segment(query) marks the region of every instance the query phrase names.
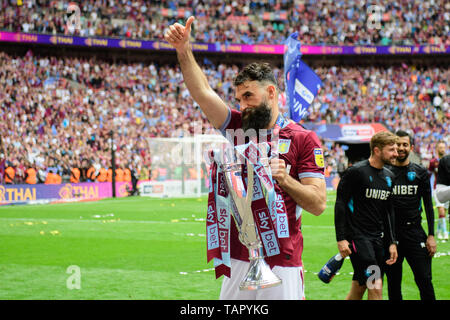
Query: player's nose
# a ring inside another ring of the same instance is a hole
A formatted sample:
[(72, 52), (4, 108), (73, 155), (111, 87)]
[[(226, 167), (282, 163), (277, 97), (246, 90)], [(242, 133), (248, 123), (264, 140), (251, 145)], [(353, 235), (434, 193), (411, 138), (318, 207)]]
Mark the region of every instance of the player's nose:
[(245, 103), (241, 103), (239, 104), (240, 108), (240, 111), (243, 111), (249, 107), (249, 105)]

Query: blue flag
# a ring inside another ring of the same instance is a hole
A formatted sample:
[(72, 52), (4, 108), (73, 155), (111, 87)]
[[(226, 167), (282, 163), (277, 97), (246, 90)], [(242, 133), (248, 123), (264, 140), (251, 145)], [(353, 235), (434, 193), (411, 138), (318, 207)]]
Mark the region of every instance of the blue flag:
[(285, 44), (287, 47), (284, 56), (284, 66), (285, 84), (286, 102), (290, 111), (290, 116), (293, 121), (298, 122), (307, 114), (307, 109), (311, 104), (319, 89), (322, 85), (322, 82), (312, 69), (301, 60), (301, 54), (300, 49), (301, 45), (299, 40), (297, 40), (298, 34), (296, 31), (286, 39)]

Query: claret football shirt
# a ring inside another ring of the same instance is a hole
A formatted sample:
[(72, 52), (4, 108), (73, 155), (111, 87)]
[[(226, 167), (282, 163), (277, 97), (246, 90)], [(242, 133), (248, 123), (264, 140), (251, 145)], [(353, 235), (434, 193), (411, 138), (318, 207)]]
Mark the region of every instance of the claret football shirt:
[[(280, 126), (278, 149), (279, 157), (285, 161), (287, 170), (290, 176), (299, 181), (303, 178), (310, 177), (324, 179), (324, 163), (322, 146), (316, 134), (312, 131), (307, 130), (297, 124), (286, 119), (280, 119), (285, 123)], [(302, 266), (301, 256), (303, 248), (303, 239), (301, 231), (301, 218), (302, 208), (285, 192), (275, 182), (275, 187), (278, 194), (282, 195), (286, 207), (289, 225), (290, 238), (279, 239), (281, 253), (277, 255), (265, 258), (266, 262), (272, 267), (276, 265), (281, 266)], [(231, 250), (231, 257), (239, 260), (248, 261), (248, 249), (238, 240), (238, 232), (234, 223), (232, 223), (230, 244)], [(242, 119), (241, 112), (230, 108), (229, 116), (220, 129), (224, 136), (232, 130), (236, 130), (242, 128)], [(270, 130), (266, 141), (270, 142)], [(233, 136), (232, 131), (229, 136)]]

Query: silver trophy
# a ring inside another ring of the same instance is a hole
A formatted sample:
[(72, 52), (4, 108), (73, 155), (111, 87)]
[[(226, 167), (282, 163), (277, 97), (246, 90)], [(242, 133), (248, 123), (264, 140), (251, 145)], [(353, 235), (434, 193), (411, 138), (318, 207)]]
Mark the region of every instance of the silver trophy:
[(231, 196), (235, 205), (235, 210), (230, 210), (236, 224), (239, 235), (239, 239), (243, 245), (245, 245), (249, 251), (250, 266), (245, 277), (240, 284), (240, 290), (256, 290), (280, 285), (282, 281), (271, 269), (264, 259), (263, 248), (254, 220), (251, 206), (253, 194), (254, 176), (253, 165), (248, 162), (247, 170), (248, 174), (247, 179), (248, 182), (246, 196), (244, 197), (239, 196), (236, 191), (244, 187), (236, 185), (238, 180), (230, 178), (241, 170), (241, 165), (235, 164), (223, 165), (224, 176)]

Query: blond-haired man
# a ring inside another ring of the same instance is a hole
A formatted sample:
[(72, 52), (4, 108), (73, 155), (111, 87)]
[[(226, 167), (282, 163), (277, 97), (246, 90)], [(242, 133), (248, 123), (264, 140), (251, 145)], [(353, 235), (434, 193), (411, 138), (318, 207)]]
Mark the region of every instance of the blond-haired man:
[(397, 256), (397, 247), (393, 224), (393, 216), (392, 195), (394, 177), (391, 171), (384, 167), (385, 164), (391, 164), (397, 156), (396, 136), (389, 132), (379, 132), (373, 136), (370, 142), (371, 155), (368, 160), (359, 162), (347, 169), (342, 177), (338, 186), (335, 208), (335, 224), (337, 244), (339, 251), (343, 257), (350, 256), (354, 272), (350, 292), (345, 299), (352, 300), (360, 300), (368, 289), (368, 300), (382, 300), (382, 280), (385, 266), (395, 263)]

